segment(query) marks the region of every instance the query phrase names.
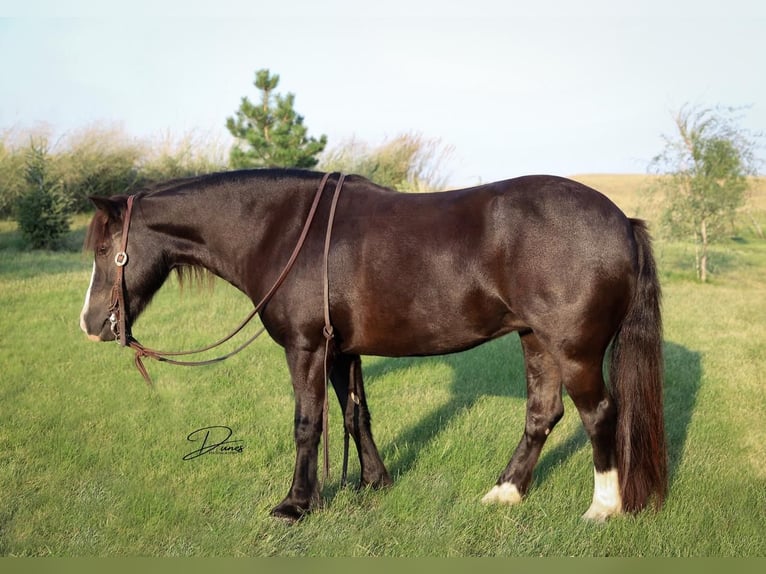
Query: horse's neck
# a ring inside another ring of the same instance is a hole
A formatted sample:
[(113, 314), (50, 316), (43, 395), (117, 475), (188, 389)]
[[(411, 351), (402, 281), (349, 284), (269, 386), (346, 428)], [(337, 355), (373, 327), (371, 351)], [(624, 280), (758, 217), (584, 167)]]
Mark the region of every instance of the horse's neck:
[(170, 267), (191, 266), (203, 268), (227, 281), (249, 295), (257, 294), (262, 288), (259, 284), (260, 279), (247, 271), (252, 268), (250, 261), (259, 254), (268, 254), (267, 259), (285, 249), (284, 242), (277, 229), (292, 227), (293, 214), (301, 214), (305, 211), (302, 205), (305, 199), (301, 193), (276, 195), (239, 189), (221, 193), (215, 190), (203, 190), (193, 197), (169, 196), (157, 199), (162, 201), (156, 210), (166, 221), (154, 225), (165, 237), (164, 245), (173, 247), (166, 250)]

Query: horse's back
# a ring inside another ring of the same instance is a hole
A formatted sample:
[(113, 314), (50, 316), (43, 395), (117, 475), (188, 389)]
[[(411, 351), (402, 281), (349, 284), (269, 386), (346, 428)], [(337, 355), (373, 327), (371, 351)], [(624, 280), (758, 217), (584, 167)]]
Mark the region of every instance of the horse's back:
[(529, 176), (461, 190), (429, 194), (391, 194), (372, 188), (348, 193), (334, 232), (333, 308), (347, 349), (360, 353), (389, 355), (434, 354), (461, 350), (515, 330), (533, 328), (556, 310), (570, 315), (586, 312), (603, 290), (614, 292), (603, 297), (603, 306), (620, 313), (630, 285), (634, 254), (630, 222), (620, 210), (603, 195), (574, 181), (550, 176)]

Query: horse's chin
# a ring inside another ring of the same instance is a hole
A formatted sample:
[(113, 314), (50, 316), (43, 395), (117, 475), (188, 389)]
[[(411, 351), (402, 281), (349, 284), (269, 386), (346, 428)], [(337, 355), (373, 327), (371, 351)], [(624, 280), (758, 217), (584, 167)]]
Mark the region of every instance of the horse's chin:
[(90, 341), (97, 342), (101, 342), (104, 340), (99, 336), (101, 335), (96, 335), (88, 334), (87, 336)]

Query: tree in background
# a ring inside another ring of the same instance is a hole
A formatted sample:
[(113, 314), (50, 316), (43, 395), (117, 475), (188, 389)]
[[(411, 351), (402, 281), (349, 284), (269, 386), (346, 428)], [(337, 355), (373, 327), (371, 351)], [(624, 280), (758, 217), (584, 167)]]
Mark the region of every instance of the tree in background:
[(447, 160), (453, 151), (450, 146), (444, 146), (439, 139), (429, 139), (414, 133), (404, 133), (375, 147), (353, 140), (347, 142), (327, 152), (322, 159), (321, 166), (324, 171), (339, 171), (361, 175), (382, 186), (401, 191), (433, 191), (443, 189), (446, 184), (447, 178), (443, 171), (443, 163)]
[(177, 137), (167, 133), (143, 140), (130, 135), (119, 125), (93, 124), (86, 127), (61, 134), (54, 134), (48, 126), (38, 126), (31, 130), (12, 129), (0, 133), (0, 218), (16, 217), (19, 198), (28, 191), (27, 166), (30, 157), (44, 149), (46, 177), (60, 185), (60, 192), (68, 199), (73, 213), (93, 210), (89, 195), (107, 196), (133, 193), (152, 183), (194, 176), (226, 169), (228, 163), (229, 145), (206, 133), (190, 132)]
[(62, 238), (69, 230), (70, 201), (62, 191), (61, 182), (51, 175), (47, 143), (42, 141), (33, 141), (27, 153), (25, 169), (26, 189), (17, 201), (17, 221), (23, 237), (34, 249), (50, 249), (58, 247)]
[(663, 194), (663, 224), (673, 237), (693, 237), (695, 242), (696, 266), (698, 278), (704, 283), (708, 277), (708, 256), (710, 243), (720, 238), (731, 223), (738, 208), (744, 205), (749, 184), (747, 175), (756, 174), (755, 143), (749, 133), (737, 126), (736, 110), (716, 108), (712, 109), (685, 106), (673, 116), (677, 133), (672, 137), (664, 136), (665, 149), (653, 159), (650, 169), (663, 176), (660, 180), (660, 187)]
[(12, 217), (18, 200), (25, 190), (24, 175), (24, 156), (12, 142), (10, 131), (6, 131), (0, 137), (0, 218)]
[(256, 72), (254, 84), (261, 94), (260, 102), (253, 104), (247, 97), (243, 97), (239, 108), (234, 117), (227, 118), (226, 127), (238, 141), (230, 151), (230, 165), (235, 168), (258, 167), (284, 167), (313, 168), (318, 162), (317, 156), (324, 150), (327, 142), (327, 135), (322, 135), (318, 140), (307, 136), (307, 127), (303, 124), (304, 118), (294, 111), (294, 94), (289, 93), (285, 96), (274, 93), (279, 81), (279, 75), (271, 75), (268, 69), (261, 69)]

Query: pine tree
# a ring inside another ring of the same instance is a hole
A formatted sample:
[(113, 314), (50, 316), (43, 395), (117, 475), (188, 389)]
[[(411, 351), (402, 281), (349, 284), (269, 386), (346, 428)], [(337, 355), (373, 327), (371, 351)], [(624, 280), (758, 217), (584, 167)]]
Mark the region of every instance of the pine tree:
[(50, 157), (48, 153), (47, 142), (37, 142), (33, 141), (27, 153), (25, 172), (26, 191), (17, 199), (17, 221), (23, 237), (33, 249), (52, 249), (59, 246), (63, 237), (69, 230), (69, 216), (71, 203), (62, 191), (61, 183), (50, 174)]
[(261, 94), (261, 101), (254, 105), (247, 97), (243, 97), (239, 108), (234, 117), (227, 118), (226, 127), (237, 140), (230, 153), (230, 165), (235, 168), (266, 167), (284, 167), (313, 168), (318, 162), (317, 156), (323, 151), (327, 143), (327, 135), (322, 135), (318, 140), (307, 136), (308, 129), (304, 124), (304, 118), (297, 113), (294, 108), (295, 95), (290, 93), (284, 96), (275, 93), (279, 80), (279, 75), (271, 75), (268, 69), (263, 69), (256, 72), (254, 84)]

